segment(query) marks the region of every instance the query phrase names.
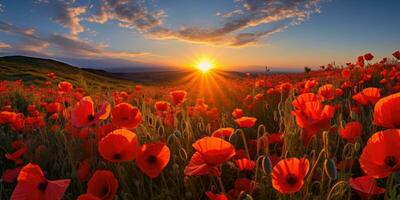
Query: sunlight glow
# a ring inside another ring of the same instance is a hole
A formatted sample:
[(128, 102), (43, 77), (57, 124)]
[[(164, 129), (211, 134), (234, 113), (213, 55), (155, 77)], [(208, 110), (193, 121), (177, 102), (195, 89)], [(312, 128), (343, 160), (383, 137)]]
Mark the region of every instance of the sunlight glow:
[(196, 64), (197, 69), (204, 73), (206, 73), (211, 69), (213, 68), (213, 63), (211, 61), (207, 60), (202, 60)]

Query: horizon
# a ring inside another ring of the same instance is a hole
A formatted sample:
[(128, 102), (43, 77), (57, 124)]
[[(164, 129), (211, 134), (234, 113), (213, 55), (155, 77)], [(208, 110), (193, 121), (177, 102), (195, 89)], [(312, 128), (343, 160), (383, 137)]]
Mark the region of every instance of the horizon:
[(353, 2), (340, 0), (336, 1), (313, 0), (296, 2), (280, 0), (274, 1), (240, 0), (188, 2), (176, 0), (167, 2), (159, 1), (79, 1), (60, 1), (37, 0), (20, 4), (5, 1), (0, 3), (0, 55), (21, 55), (54, 59), (80, 67), (110, 70), (121, 69), (151, 69), (156, 68), (167, 69), (194, 68), (198, 60), (209, 60), (215, 67), (230, 71), (263, 71), (265, 66), (277, 71), (300, 72), (307, 66), (315, 69), (319, 66), (334, 62), (341, 66), (348, 62), (354, 62), (354, 57), (370, 52), (374, 54), (376, 59), (388, 56), (397, 49), (400, 39), (397, 35), (400, 30), (400, 22), (396, 21), (396, 10), (400, 2), (392, 0)]

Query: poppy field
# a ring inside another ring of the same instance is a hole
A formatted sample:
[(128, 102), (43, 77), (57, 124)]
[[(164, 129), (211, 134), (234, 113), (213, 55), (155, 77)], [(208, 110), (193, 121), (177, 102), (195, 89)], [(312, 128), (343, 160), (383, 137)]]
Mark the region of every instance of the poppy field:
[[(213, 86), (223, 81), (205, 83), (195, 88), (185, 84), (170, 86), (127, 85), (124, 89), (93, 90), (73, 82), (60, 79), (55, 71), (45, 71), (44, 82), (26, 83), (21, 80), (12, 81), (6, 80), (0, 81), (0, 199), (25, 200), (65, 200), (193, 199), (228, 200), (249, 199), (400, 199), (400, 51), (396, 51), (387, 58), (377, 58), (369, 52), (342, 66), (331, 64), (321, 66), (319, 70), (296, 74), (247, 74), (224, 81), (218, 91)], [(211, 71), (200, 76), (217, 77), (225, 79)]]

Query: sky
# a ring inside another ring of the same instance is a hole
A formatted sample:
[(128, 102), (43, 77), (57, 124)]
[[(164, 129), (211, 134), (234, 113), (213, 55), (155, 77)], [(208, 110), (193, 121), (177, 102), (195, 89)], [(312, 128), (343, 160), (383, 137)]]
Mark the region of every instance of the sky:
[(52, 0), (0, 0), (0, 56), (9, 55), (23, 55), (56, 59), (81, 67), (104, 68), (112, 70), (158, 68), (169, 69), (194, 67), (200, 60), (209, 60), (218, 68), (235, 71), (252, 71), (263, 70), (265, 66), (278, 70), (302, 70), (305, 66), (316, 68), (321, 65), (334, 62), (338, 64), (354, 61), (356, 56), (371, 52), (377, 59), (388, 56), (394, 51), (400, 49), (400, 21), (398, 15), (400, 1), (396, 0), (229, 0)]

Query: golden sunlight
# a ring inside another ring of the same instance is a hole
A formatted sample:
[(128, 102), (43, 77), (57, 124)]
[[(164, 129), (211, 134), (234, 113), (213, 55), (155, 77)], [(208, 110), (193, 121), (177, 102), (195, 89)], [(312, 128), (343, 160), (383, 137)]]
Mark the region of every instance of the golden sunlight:
[(212, 62), (209, 60), (202, 60), (196, 64), (196, 68), (201, 71), (201, 72), (206, 73), (211, 69), (214, 67)]

